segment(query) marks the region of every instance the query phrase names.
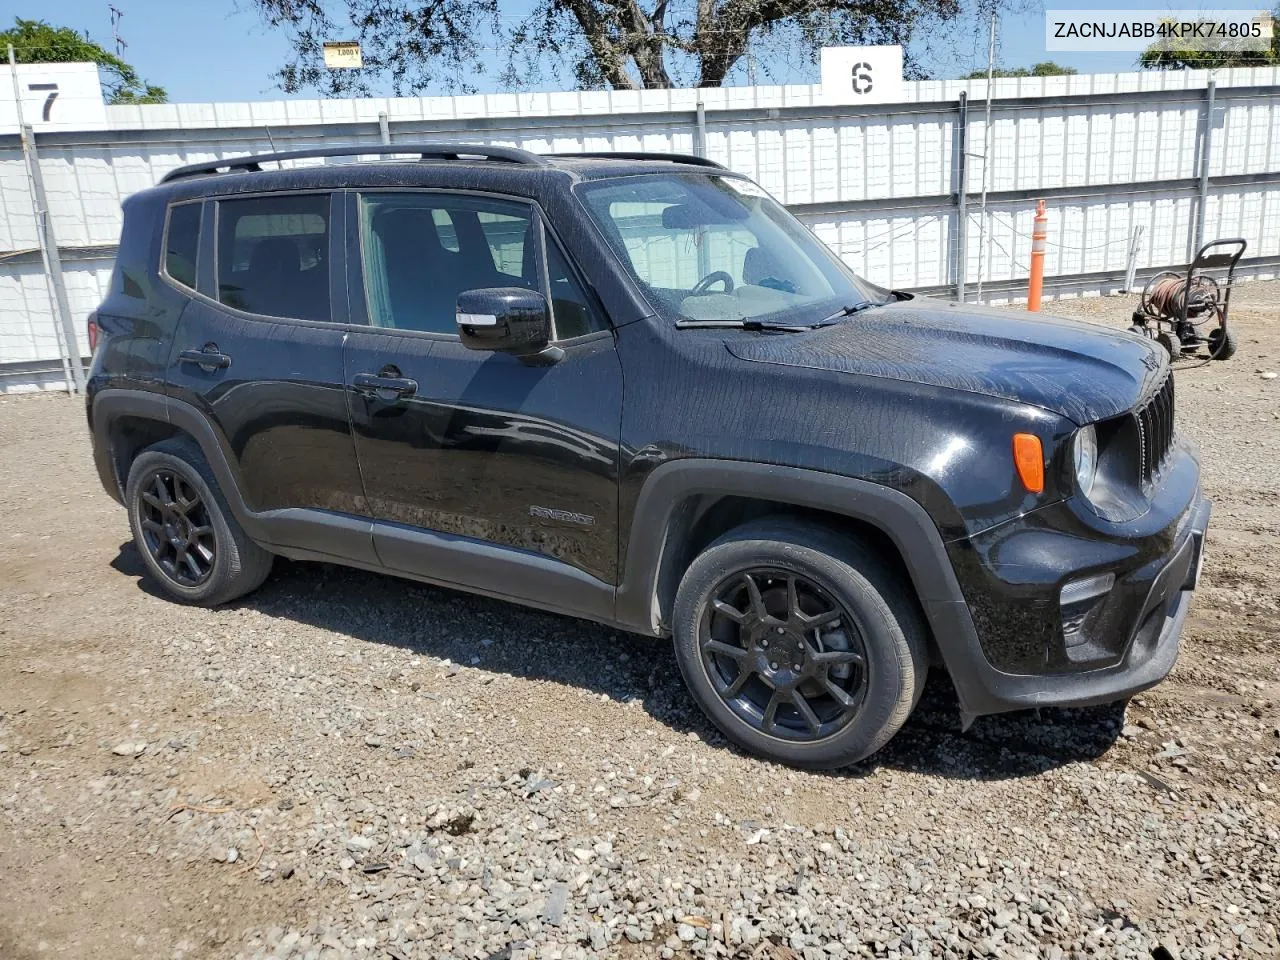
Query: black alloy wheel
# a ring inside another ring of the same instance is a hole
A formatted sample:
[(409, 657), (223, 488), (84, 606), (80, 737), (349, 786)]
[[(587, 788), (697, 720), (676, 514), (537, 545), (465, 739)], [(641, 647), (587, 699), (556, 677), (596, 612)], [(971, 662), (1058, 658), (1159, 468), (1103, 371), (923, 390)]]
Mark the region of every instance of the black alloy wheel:
[(206, 582), (213, 573), (217, 557), (214, 527), (207, 507), (195, 486), (173, 471), (161, 468), (144, 481), (140, 490), (139, 517), (145, 547), (161, 571), (178, 585), (185, 587), (197, 587)]
[(847, 533), (800, 517), (776, 516), (754, 519), (723, 533), (688, 564), (677, 590), (670, 620), (676, 663), (695, 701), (722, 733), (737, 745), (773, 761), (811, 769), (833, 769), (863, 760), (880, 750), (901, 727), (919, 699), (928, 667), (928, 634), (914, 590), (882, 550)]
[(765, 735), (798, 742), (819, 741), (838, 733), (855, 718), (865, 702), (868, 681), (866, 643), (855, 621), (830, 592), (810, 578), (788, 570), (753, 566), (725, 577), (711, 592), (711, 602), (704, 607), (698, 638), (704, 668), (717, 694), (740, 719)]
[(130, 465), (123, 495), (135, 546), (149, 574), (170, 598), (185, 603), (214, 606), (242, 596), (262, 584), (271, 570), (273, 555), (249, 537), (232, 512), (200, 447), (190, 437), (176, 436), (161, 441), (139, 452)]

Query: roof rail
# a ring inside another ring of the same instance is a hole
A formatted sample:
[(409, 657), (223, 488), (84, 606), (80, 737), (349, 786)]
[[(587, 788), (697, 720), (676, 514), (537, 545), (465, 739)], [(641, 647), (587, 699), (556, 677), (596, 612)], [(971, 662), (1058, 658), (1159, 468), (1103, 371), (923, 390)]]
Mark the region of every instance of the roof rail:
[(708, 158), (685, 154), (671, 153), (624, 151), (591, 151), (589, 152), (570, 152), (545, 154), (541, 156), (563, 159), (607, 159), (664, 161), (709, 167), (720, 169), (728, 169), (722, 165)]
[(221, 171), (261, 171), (261, 163), (312, 158), (369, 155), (418, 155), (421, 160), (443, 159), (456, 160), (471, 158), (500, 161), (541, 167), (547, 162), (537, 155), (517, 148), (450, 143), (400, 143), (396, 144), (358, 144), (343, 146), (320, 147), (303, 150), (227, 158), (182, 166), (166, 174), (159, 182), (164, 183), (190, 177), (217, 173)]

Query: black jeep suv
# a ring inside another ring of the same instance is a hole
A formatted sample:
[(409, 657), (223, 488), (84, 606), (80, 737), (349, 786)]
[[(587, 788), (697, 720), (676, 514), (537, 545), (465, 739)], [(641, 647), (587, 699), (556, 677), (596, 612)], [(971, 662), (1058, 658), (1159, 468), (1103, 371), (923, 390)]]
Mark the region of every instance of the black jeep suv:
[[(111, 291), (90, 321), (96, 342), (87, 407), (97, 468), (107, 491), (127, 508), (135, 542), (152, 576), (178, 601), (222, 604), (261, 585), (276, 554), (383, 571), (673, 639), (680, 669), (697, 702), (728, 738), (786, 764), (828, 768), (864, 758), (885, 744), (915, 706), (930, 662), (949, 672), (964, 715), (1115, 700), (1156, 683), (1170, 670), (1199, 567), (1210, 504), (1200, 495), (1198, 462), (1174, 431), (1173, 379), (1162, 353), (1133, 335), (887, 292), (861, 280), (755, 183), (698, 157), (634, 154), (541, 156), (493, 146), (425, 145), (315, 150), (189, 165), (128, 200)], [(269, 160), (382, 153), (387, 160), (263, 170)]]

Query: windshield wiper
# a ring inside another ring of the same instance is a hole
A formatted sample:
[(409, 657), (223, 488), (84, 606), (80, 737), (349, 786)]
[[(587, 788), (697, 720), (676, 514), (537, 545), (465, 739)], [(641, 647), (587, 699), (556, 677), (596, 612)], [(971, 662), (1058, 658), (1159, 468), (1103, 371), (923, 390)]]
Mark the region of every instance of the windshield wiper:
[(864, 300), (857, 303), (845, 306), (836, 312), (820, 321), (809, 326), (818, 327), (832, 324), (863, 310), (877, 305), (874, 301), (868, 300)]
[(832, 315), (817, 321), (804, 323), (746, 318), (723, 320), (698, 320), (690, 318), (683, 318), (676, 321), (675, 326), (680, 329), (721, 328), (777, 332), (803, 332), (818, 328), (832, 325), (857, 312), (876, 305), (873, 301), (865, 300), (842, 308)]
[(751, 331), (768, 331), (799, 332), (812, 329), (813, 325), (809, 324), (800, 324), (777, 321), (766, 321), (750, 318), (724, 320), (708, 320), (680, 319), (675, 322), (675, 326), (679, 329), (695, 329), (712, 328), (739, 329)]

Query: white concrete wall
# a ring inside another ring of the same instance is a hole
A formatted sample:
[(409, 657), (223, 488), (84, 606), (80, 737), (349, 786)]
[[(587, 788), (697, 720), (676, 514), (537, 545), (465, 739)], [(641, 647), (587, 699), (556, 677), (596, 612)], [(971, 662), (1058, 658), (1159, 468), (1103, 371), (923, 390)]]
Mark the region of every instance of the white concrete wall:
[[(979, 242), (978, 200), (983, 174), (985, 81), (930, 81), (904, 84), (903, 103), (865, 108), (860, 116), (822, 104), (819, 86), (596, 92), (107, 107), (107, 129), (37, 135), (55, 235), (64, 252), (67, 285), (78, 329), (103, 293), (120, 224), (120, 200), (186, 162), (332, 143), (379, 143), (378, 114), (386, 113), (394, 141), (453, 140), (516, 146), (539, 152), (610, 149), (696, 152), (695, 108), (700, 98), (707, 113), (706, 155), (754, 178), (800, 216), (855, 269), (877, 283), (902, 288), (954, 285), (961, 255), (971, 291), (981, 262), (984, 282), (1016, 281), (1027, 273), (1035, 193), (1047, 190), (1050, 216), (1046, 277), (1123, 271), (1130, 235), (1137, 224), (1146, 228), (1139, 267), (1160, 267), (1187, 262), (1209, 74), (1200, 70), (1006, 80), (994, 82), (986, 243)], [(1250, 257), (1280, 257), (1280, 68), (1217, 71), (1217, 108), (1211, 127), (1210, 176), (1231, 179), (1211, 185), (1204, 236), (1245, 236)], [(40, 379), (2, 373), (8, 363), (57, 365), (58, 350), (48, 292), (36, 256), (35, 223), (17, 136), (0, 135), (0, 391)], [(962, 255), (957, 242), (956, 100), (969, 93), (968, 241)], [(1098, 292), (1109, 283), (1082, 281), (1046, 292)], [(1247, 273), (1272, 276), (1275, 268), (1265, 263)], [(1000, 196), (1007, 191), (1027, 191), (1028, 197)]]

